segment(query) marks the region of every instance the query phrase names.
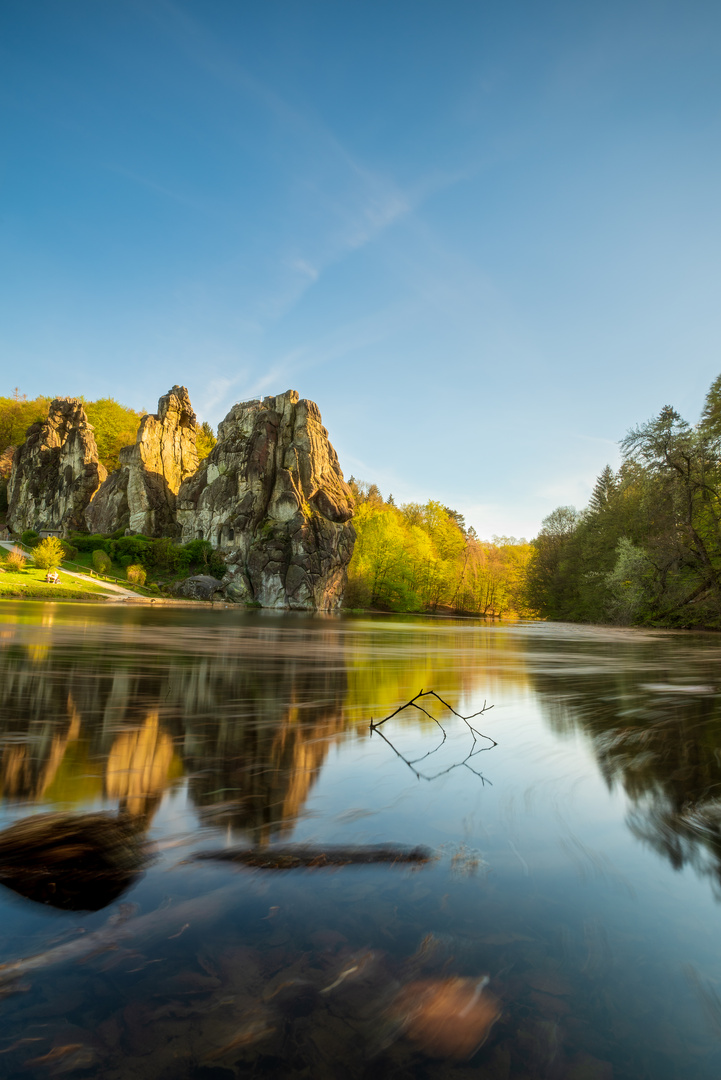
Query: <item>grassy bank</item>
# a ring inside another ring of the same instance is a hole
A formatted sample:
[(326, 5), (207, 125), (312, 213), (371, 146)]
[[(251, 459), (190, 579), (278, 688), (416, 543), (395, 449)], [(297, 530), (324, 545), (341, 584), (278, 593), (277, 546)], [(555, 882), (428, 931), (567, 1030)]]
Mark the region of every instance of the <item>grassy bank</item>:
[(108, 596), (107, 592), (97, 585), (75, 579), (60, 572), (60, 581), (55, 585), (45, 581), (46, 571), (29, 567), (21, 571), (15, 571), (3, 565), (0, 569), (0, 598), (27, 598), (47, 600), (57, 599), (70, 600), (97, 600)]

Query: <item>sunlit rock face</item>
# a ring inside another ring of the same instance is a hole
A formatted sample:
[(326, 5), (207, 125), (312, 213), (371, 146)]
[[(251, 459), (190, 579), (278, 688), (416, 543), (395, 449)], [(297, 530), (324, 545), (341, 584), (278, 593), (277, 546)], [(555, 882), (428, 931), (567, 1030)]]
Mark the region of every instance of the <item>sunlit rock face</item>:
[(224, 581), (228, 598), (272, 608), (333, 609), (341, 603), (355, 537), (351, 519), (355, 505), (316, 405), (291, 390), (278, 396), (236, 404), (218, 428), (218, 443), (195, 475), (184, 482), (178, 494), (177, 515), (184, 543), (197, 538), (207, 539), (224, 553), (229, 570)]
[(107, 476), (107, 471), (99, 461), (95, 438), (80, 400), (59, 398), (52, 401), (47, 421), (31, 425), (24, 444), (15, 451), (8, 487), (8, 524), (16, 533), (28, 529), (69, 531), (84, 528), (84, 512)]
[(134, 446), (123, 448), (120, 453), (120, 468), (107, 479), (86, 512), (85, 522), (91, 533), (110, 533), (122, 528), (153, 537), (176, 535), (176, 497), (182, 481), (198, 469), (196, 442), (197, 422), (186, 387), (175, 386), (158, 401), (158, 414), (148, 414), (142, 419)]

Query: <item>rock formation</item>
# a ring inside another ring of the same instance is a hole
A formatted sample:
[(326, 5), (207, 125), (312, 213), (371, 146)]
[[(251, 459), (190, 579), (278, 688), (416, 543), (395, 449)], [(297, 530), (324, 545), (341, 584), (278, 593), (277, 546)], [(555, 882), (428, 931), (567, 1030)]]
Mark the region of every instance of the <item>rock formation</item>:
[(279, 396), (236, 404), (218, 428), (218, 443), (197, 472), (182, 483), (177, 499), (177, 516), (184, 542), (203, 537), (222, 551), (229, 569), (224, 581), (227, 598), (275, 608), (326, 609), (340, 605), (356, 533), (351, 522), (354, 503), (316, 405), (291, 390)]
[(224, 585), (222, 581), (210, 575), (195, 575), (186, 578), (173, 587), (171, 591), (177, 598), (183, 598), (208, 601), (216, 598), (223, 599)]
[(175, 386), (158, 401), (158, 413), (145, 415), (140, 424), (135, 445), (120, 450), (120, 468), (106, 480), (84, 516), (87, 526), (91, 533), (110, 533), (122, 528), (153, 537), (176, 535), (176, 497), (182, 481), (198, 469), (196, 438), (197, 423), (186, 387)]
[(33, 424), (28, 430), (25, 443), (15, 451), (8, 488), (8, 524), (16, 533), (30, 529), (43, 530), (59, 530), (64, 534), (77, 529), (84, 529), (84, 512), (107, 475), (106, 469), (100, 464), (92, 427), (88, 421), (80, 400), (60, 398), (52, 401), (47, 421)]

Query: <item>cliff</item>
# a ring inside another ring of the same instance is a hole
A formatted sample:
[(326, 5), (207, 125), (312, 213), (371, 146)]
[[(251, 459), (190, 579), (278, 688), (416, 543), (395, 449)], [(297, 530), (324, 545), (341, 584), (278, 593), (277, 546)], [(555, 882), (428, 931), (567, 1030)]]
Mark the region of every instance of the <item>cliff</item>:
[(52, 401), (47, 421), (33, 424), (28, 430), (25, 442), (15, 451), (8, 487), (8, 524), (13, 531), (59, 529), (65, 534), (72, 530), (84, 528), (84, 512), (107, 475), (105, 468), (100, 464), (92, 427), (88, 422), (82, 403), (78, 400), (58, 398)]
[(351, 522), (354, 503), (316, 404), (290, 390), (281, 395), (235, 405), (219, 427), (217, 445), (195, 474), (182, 482), (177, 499), (177, 518), (184, 542), (203, 537), (221, 550), (229, 568), (223, 584), (228, 598), (274, 608), (315, 609), (337, 608), (341, 601), (356, 533)]
[(87, 528), (93, 533), (110, 533), (122, 528), (155, 537), (176, 535), (176, 497), (182, 481), (195, 472), (198, 466), (196, 443), (197, 422), (186, 387), (176, 386), (159, 399), (157, 415), (147, 414), (141, 421), (135, 444), (120, 451), (120, 468), (108, 477), (84, 515)]

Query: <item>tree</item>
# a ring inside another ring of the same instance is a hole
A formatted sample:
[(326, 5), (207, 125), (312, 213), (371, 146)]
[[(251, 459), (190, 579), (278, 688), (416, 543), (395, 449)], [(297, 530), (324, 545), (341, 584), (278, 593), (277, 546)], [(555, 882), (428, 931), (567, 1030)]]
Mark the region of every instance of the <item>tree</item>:
[(119, 466), (119, 456), (120, 450), (135, 443), (139, 426), (145, 412), (138, 412), (119, 403), (114, 398), (103, 398), (96, 401), (86, 401), (82, 399), (88, 420), (93, 427), (99, 459), (109, 473), (115, 471)]
[(577, 593), (577, 576), (573, 565), (575, 552), (572, 543), (581, 517), (573, 506), (562, 506), (557, 508), (543, 520), (541, 531), (533, 542), (534, 551), (529, 563), (525, 594), (528, 605), (547, 617), (558, 619), (569, 618)]
[(61, 565), (65, 556), (63, 546), (60, 540), (54, 537), (48, 537), (40, 541), (33, 551), (33, 555), (35, 564), (38, 568), (49, 570), (55, 569)]
[(694, 429), (670, 406), (664, 407), (656, 418), (630, 431), (621, 444), (626, 459), (643, 465), (653, 480), (657, 498), (665, 509), (663, 532), (667, 548), (669, 539), (677, 568), (693, 571), (687, 603), (708, 587), (721, 595), (721, 431), (717, 430), (717, 413), (710, 393), (701, 423)]
[(613, 469), (607, 464), (596, 481), (589, 501), (588, 510), (594, 512), (600, 512), (607, 508), (616, 490), (616, 478)]
[(217, 439), (210, 424), (205, 420), (197, 427), (196, 438), (196, 445), (199, 461), (204, 460), (210, 453), (216, 444)]

